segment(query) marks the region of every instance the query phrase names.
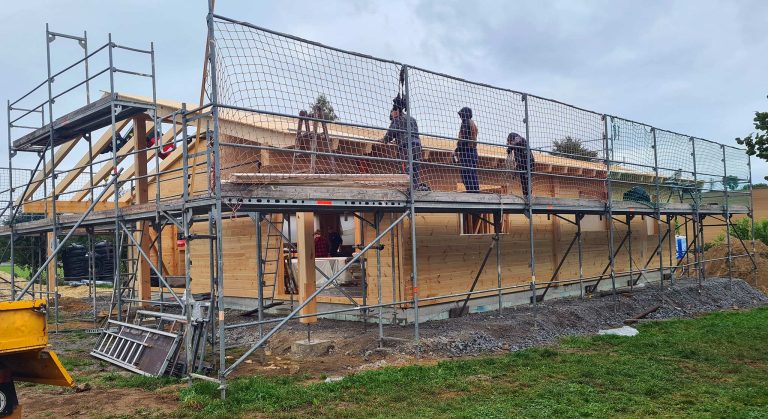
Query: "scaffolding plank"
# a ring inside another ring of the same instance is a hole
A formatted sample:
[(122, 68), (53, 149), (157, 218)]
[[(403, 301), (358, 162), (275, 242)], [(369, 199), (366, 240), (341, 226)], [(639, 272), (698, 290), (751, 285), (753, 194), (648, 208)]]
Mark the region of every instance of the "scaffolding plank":
[(57, 146), (68, 142), (84, 134), (109, 126), (112, 122), (112, 105), (116, 106), (115, 121), (121, 121), (155, 108), (152, 103), (134, 98), (123, 98), (116, 93), (111, 95), (107, 95), (87, 105), (54, 120), (52, 124), (47, 124), (13, 141), (13, 149), (23, 151), (34, 151), (48, 148), (50, 141), (50, 131), (53, 130), (53, 145)]

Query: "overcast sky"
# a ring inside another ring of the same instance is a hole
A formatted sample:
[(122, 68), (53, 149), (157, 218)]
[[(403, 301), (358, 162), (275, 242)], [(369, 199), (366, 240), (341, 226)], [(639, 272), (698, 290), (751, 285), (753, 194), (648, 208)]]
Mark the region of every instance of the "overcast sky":
[[(733, 138), (752, 132), (754, 111), (768, 109), (766, 74), (768, 66), (768, 1), (509, 1), (302, 1), (280, 2), (218, 0), (217, 13), (342, 48), (391, 59), (477, 81), (544, 96), (603, 113), (617, 115), (670, 130), (735, 145)], [(206, 28), (206, 1), (29, 1), (4, 3), (0, 13), (0, 47), (4, 58), (0, 71), (0, 99), (16, 99), (45, 78), (45, 22), (56, 32), (79, 33), (87, 29), (91, 48), (103, 44), (109, 31), (119, 44), (148, 47), (151, 40), (155, 42), (159, 97), (196, 103), (199, 93)], [(53, 45), (54, 70), (61, 68), (80, 52), (75, 45), (59, 39)], [(768, 163), (753, 161), (755, 183), (768, 174)], [(0, 163), (7, 164), (6, 146), (0, 147)], [(5, 138), (5, 111), (0, 117)], [(65, 108), (68, 103), (64, 98), (56, 105)]]

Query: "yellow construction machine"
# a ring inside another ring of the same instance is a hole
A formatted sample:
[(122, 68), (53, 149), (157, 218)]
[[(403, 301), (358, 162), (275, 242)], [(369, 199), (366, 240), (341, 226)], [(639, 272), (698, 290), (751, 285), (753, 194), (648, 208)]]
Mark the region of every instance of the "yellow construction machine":
[(21, 418), (21, 412), (16, 395), (14, 382), (28, 382), (69, 387), (73, 386), (73, 380), (63, 366), (54, 352), (48, 348), (48, 336), (45, 300), (35, 300), (0, 302), (0, 418)]

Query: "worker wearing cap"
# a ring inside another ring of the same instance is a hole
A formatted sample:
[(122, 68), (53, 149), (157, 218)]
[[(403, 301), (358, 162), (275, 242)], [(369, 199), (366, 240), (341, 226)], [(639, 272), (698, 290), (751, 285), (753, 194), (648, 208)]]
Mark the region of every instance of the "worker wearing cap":
[(527, 140), (519, 134), (513, 132), (508, 135), (507, 142), (507, 169), (515, 172), (521, 183), (522, 197), (528, 198), (529, 181), (530, 181), (528, 174), (529, 156), (530, 158), (530, 167), (532, 173), (534, 168), (534, 158), (530, 151)]
[[(419, 161), (422, 159), (422, 149), (416, 120), (411, 116), (406, 114), (407, 110), (406, 101), (398, 95), (393, 101), (393, 106), (390, 113), (390, 118), (391, 122), (388, 130), (383, 139), (384, 144), (393, 141), (397, 144), (398, 148), (399, 159), (404, 160), (403, 171), (407, 174), (408, 148), (408, 143), (412, 143), (413, 170), (412, 181), (415, 190), (422, 191), (429, 191), (430, 189), (425, 183), (421, 182)], [(408, 136), (410, 132), (410, 139)]]
[(477, 167), (478, 163), (477, 141), (478, 129), (476, 124), (472, 118), (473, 117), (472, 110), (468, 107), (463, 107), (458, 112), (461, 122), (458, 138), (457, 148), (455, 150), (456, 160), (461, 166), (461, 178), (467, 192), (472, 193), (476, 193), (480, 191)]

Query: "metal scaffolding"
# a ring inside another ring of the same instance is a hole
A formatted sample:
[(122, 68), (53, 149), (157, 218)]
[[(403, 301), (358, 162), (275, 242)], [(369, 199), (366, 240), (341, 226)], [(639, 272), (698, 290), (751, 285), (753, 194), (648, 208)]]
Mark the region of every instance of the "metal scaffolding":
[[(409, 65), (335, 48), (216, 15), (210, 5), (202, 101), (194, 110), (160, 103), (156, 96), (154, 51), (122, 46), (112, 40), (89, 52), (87, 38), (46, 31), (48, 79), (8, 106), (9, 185), (0, 191), (6, 223), (0, 230), (7, 239), (11, 275), (6, 285), (10, 299), (37, 297), (53, 301), (52, 315), (57, 331), (60, 323), (57, 260), (73, 237), (87, 237), (89, 283), (93, 290), (93, 323), (99, 317), (93, 252), (95, 237), (108, 236), (113, 248), (112, 286), (94, 355), (141, 374), (174, 373), (218, 382), (224, 398), (228, 375), (287, 324), (347, 313), (376, 318), (380, 343), (386, 340), (383, 323), (396, 321), (400, 309), (412, 323), (414, 340), (419, 342), (420, 309), (435, 302), (458, 301), (457, 316), (467, 312), (470, 299), (494, 297), (500, 312), (512, 295), (525, 295), (536, 312), (554, 286), (578, 286), (578, 296), (603, 292), (616, 296), (624, 277), (628, 288), (657, 277), (661, 288), (684, 276), (705, 279), (704, 230), (713, 219), (730, 232), (733, 215), (752, 217), (750, 161), (743, 150), (528, 94), (472, 82)], [(281, 264), (283, 251), (309, 252), (291, 243), (291, 214), (308, 212), (352, 214), (375, 232), (372, 238), (362, 236), (356, 252), (333, 276), (318, 270), (325, 280), (308, 295), (289, 289), (291, 309), (283, 315), (268, 311), (280, 278), (268, 285), (266, 265), (270, 247), (263, 234), (279, 236)], [(489, 246), (467, 291), (424, 297), (419, 291), (417, 214), (461, 213), (488, 225)], [(227, 323), (226, 305), (225, 222), (251, 217), (256, 232), (256, 321)], [(501, 238), (507, 216), (526, 217), (530, 279), (523, 283), (504, 283)], [(536, 263), (535, 224), (544, 215), (572, 225), (576, 230), (546, 281)], [(607, 222), (607, 258), (599, 275), (585, 275), (582, 222), (586, 216), (598, 216)], [(18, 238), (29, 236), (46, 245), (35, 272), (19, 285), (14, 251)], [(383, 249), (395, 247), (395, 231), (409, 231), (402, 256), (409, 264), (407, 281), (395, 276), (395, 251), (391, 251), (392, 299), (384, 301)], [(647, 261), (633, 257), (632, 219), (647, 217), (654, 219), (659, 240)], [(482, 124), (474, 152), (457, 148), (455, 111), (471, 105)], [(227, 365), (227, 331), (257, 326), (259, 339), (235, 361)], [(51, 60), (51, 45), (58, 38), (78, 41), (85, 57), (55, 72)], [(360, 263), (364, 270), (362, 302), (337, 286), (340, 275)], [(148, 80), (149, 99), (122, 95), (117, 89), (116, 75)], [(163, 248), (175, 244), (184, 250), (183, 276), (176, 278), (166, 267)], [(57, 168), (77, 140), (84, 139), (88, 157), (67, 170)], [(338, 117), (321, 108), (297, 112), (319, 93), (338, 99)], [(54, 105), (61, 96), (84, 91), (85, 106), (63, 115)], [(150, 71), (118, 67), (116, 53), (128, 52), (145, 58)], [(349, 304), (316, 308), (317, 297), (332, 288), (339, 288)], [(192, 260), (207, 267), (204, 296), (192, 293)], [(730, 234), (726, 234), (729, 272), (736, 257), (754, 258), (754, 224), (752, 220), (752, 249), (738, 236), (744, 254), (733, 254)], [(162, 362), (143, 365), (149, 338), (164, 342)], [(478, 288), (478, 281), (495, 250), (496, 286)], [(671, 256), (676, 234), (691, 229), (693, 238), (677, 261)], [(22, 175), (13, 163), (21, 152), (38, 156), (36, 167)], [(84, 78), (73, 85), (58, 87), (55, 79), (73, 71), (84, 71)], [(561, 279), (562, 268), (577, 253), (578, 275)], [(97, 78), (106, 86), (104, 96), (92, 102), (90, 92)], [(43, 208), (36, 220), (27, 218), (25, 207), (37, 203)], [(105, 54), (109, 66), (95, 72), (88, 65)], [(65, 196), (86, 203), (74, 214), (61, 207), (72, 203)], [(576, 139), (582, 148), (567, 150), (555, 144)], [(629, 271), (620, 271), (616, 262), (625, 251)], [(410, 295), (398, 295), (396, 280), (407, 283)], [(400, 113), (386, 120), (393, 96)], [(206, 242), (203, 253), (191, 254), (194, 242)], [(151, 278), (157, 282), (149, 289), (138, 282)], [(169, 244), (163, 231), (179, 231)], [(367, 299), (370, 285), (375, 283), (375, 301)], [(177, 164), (166, 163), (163, 156), (178, 156)], [(43, 103), (29, 102), (42, 90)], [(155, 199), (148, 198), (151, 181), (155, 188)], [(131, 139), (122, 131), (132, 122)], [(652, 190), (646, 199), (632, 194)], [(601, 290), (601, 282), (610, 279), (610, 288)], [(376, 269), (364, 269), (374, 260)], [(103, 141), (94, 138), (101, 129)]]

